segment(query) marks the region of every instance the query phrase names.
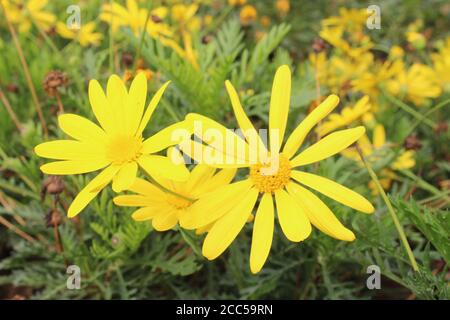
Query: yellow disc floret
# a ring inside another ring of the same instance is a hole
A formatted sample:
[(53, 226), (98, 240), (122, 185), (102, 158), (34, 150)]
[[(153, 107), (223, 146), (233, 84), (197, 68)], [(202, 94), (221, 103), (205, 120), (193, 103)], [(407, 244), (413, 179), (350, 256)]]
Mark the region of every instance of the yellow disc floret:
[(250, 167), (250, 178), (256, 187), (262, 193), (272, 193), (279, 189), (281, 189), (289, 182), (290, 178), (291, 169), (289, 161), (284, 155), (281, 154), (277, 156), (269, 158), (269, 160), (264, 163), (259, 163)]
[(142, 137), (129, 136), (123, 135), (117, 135), (111, 139), (109, 144), (107, 146), (107, 156), (113, 164), (123, 164), (129, 162), (136, 161), (142, 154)]

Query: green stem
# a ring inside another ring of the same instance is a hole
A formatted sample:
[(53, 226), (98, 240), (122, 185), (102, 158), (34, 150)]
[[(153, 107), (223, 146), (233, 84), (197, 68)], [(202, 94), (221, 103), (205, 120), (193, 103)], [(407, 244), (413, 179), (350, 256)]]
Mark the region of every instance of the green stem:
[[(113, 14), (111, 13), (110, 25), (109, 30), (109, 68), (110, 74), (114, 73), (114, 59), (113, 44), (114, 46), (113, 37)], [(113, 4), (112, 0), (110, 0), (109, 2), (111, 9)]]
[(378, 189), (387, 207), (395, 226), (400, 237), (400, 239), (407, 253), (409, 260), (414, 271), (418, 271), (419, 269), (416, 261), (406, 236), (403, 228), (393, 207), (382, 186), (376, 174), (371, 167), (369, 163), (368, 163), (363, 155), (361, 150), (357, 144), (356, 149), (370, 176), (373, 181)]
[(160, 189), (161, 191), (172, 194), (173, 195), (180, 198), (191, 202), (195, 202), (197, 200), (182, 195), (175, 192), (165, 187), (158, 182), (152, 177), (149, 175), (148, 175), (150, 182)]
[(417, 121), (411, 126), (411, 127), (405, 136), (406, 137), (407, 137), (419, 126), (422, 121), (432, 114), (450, 103), (450, 99), (448, 99), (441, 102), (434, 107), (428, 110), (423, 116), (423, 118), (415, 120)]
[(410, 114), (414, 117), (419, 121), (424, 123), (432, 128), (436, 127), (435, 126), (435, 123), (420, 113), (416, 111), (411, 107), (405, 103), (387, 93), (387, 92), (383, 91), (384, 94), (388, 100), (406, 112)]
[(137, 64), (139, 59), (141, 55), (141, 52), (145, 36), (148, 23), (149, 20), (151, 15), (151, 11), (152, 1), (149, 1), (147, 10), (148, 10), (144, 26), (140, 39), (140, 41), (137, 50), (136, 57), (134, 63), (134, 72), (136, 72)]

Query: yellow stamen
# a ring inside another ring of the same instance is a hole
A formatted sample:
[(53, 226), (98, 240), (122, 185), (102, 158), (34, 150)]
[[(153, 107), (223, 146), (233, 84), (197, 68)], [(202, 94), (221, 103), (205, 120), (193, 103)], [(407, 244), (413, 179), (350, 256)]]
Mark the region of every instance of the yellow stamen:
[(250, 178), (256, 187), (262, 193), (272, 193), (277, 190), (281, 189), (289, 182), (290, 178), (291, 169), (289, 161), (284, 155), (281, 154), (275, 157), (270, 157), (269, 160), (264, 163), (260, 163), (255, 165), (250, 168)]
[(123, 164), (127, 162), (135, 161), (141, 156), (142, 144), (143, 138), (141, 137), (118, 135), (111, 139), (107, 147), (107, 157), (111, 160), (113, 164)]

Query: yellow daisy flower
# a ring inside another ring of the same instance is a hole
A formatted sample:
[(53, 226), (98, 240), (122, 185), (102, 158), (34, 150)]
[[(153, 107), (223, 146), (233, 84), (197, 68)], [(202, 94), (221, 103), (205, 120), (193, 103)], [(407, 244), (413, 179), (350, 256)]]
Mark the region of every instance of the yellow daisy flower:
[(438, 53), (435, 53), (431, 55), (433, 62), (433, 68), (437, 76), (438, 81), (444, 91), (450, 92), (450, 38), (448, 38), (445, 45), (441, 48)]
[(107, 185), (112, 181), (113, 191), (118, 192), (128, 188), (134, 182), (139, 164), (149, 175), (158, 174), (179, 181), (187, 179), (188, 171), (184, 166), (176, 164), (166, 157), (153, 154), (177, 143), (172, 141), (172, 130), (186, 127), (183, 122), (172, 125), (162, 130), (144, 141), (142, 135), (169, 82), (165, 83), (156, 93), (151, 100), (146, 110), (144, 110), (147, 92), (147, 81), (144, 73), (139, 73), (133, 81), (128, 92), (123, 82), (117, 75), (113, 75), (108, 79), (106, 96), (97, 80), (91, 80), (89, 84), (89, 98), (93, 112), (100, 126), (84, 118), (74, 114), (64, 114), (58, 117), (59, 126), (64, 132), (76, 140), (59, 140), (42, 143), (35, 147), (35, 153), (41, 157), (60, 160), (42, 165), (41, 169), (44, 173), (58, 175), (78, 174), (96, 171), (103, 168), (103, 171), (87, 184), (75, 198), (68, 210), (68, 217), (74, 217)]
[[(373, 162), (381, 160), (387, 156), (386, 151), (389, 146), (386, 140), (386, 134), (384, 126), (378, 123), (374, 128), (372, 137), (372, 141), (370, 141), (367, 135), (363, 135), (359, 140), (358, 144), (364, 156), (368, 161)], [(381, 170), (379, 174), (381, 186), (387, 191), (390, 187), (393, 180), (397, 177), (394, 171), (397, 170), (408, 169), (415, 166), (415, 158), (414, 160), (415, 152), (412, 150), (407, 150), (401, 152), (388, 167)], [(357, 151), (353, 147), (342, 151), (342, 153), (345, 157), (350, 158), (358, 162), (360, 166), (364, 166)], [(369, 182), (369, 186), (372, 191), (372, 194), (376, 195), (379, 191), (375, 184), (371, 181)]]
[(58, 22), (56, 28), (57, 33), (62, 37), (68, 39), (77, 40), (80, 44), (80, 45), (84, 47), (90, 45), (95, 45), (93, 46), (99, 45), (102, 38), (102, 34), (98, 32), (93, 32), (96, 26), (95, 22), (91, 21), (91, 22), (81, 24), (80, 29), (69, 29), (64, 22)]
[(361, 118), (368, 113), (371, 109), (371, 105), (368, 96), (364, 96), (356, 102), (354, 106), (350, 106), (346, 107), (339, 113), (334, 113), (329, 116), (327, 121), (322, 124), (316, 128), (316, 132), (321, 136), (323, 136), (336, 129), (348, 126), (352, 124)]
[(406, 71), (404, 70), (398, 74), (395, 78), (387, 82), (387, 88), (390, 93), (396, 96), (404, 97), (418, 106), (422, 106), (430, 99), (439, 97), (441, 93), (441, 89), (436, 75), (433, 69), (425, 65), (415, 63)]
[[(199, 228), (214, 222), (204, 241), (202, 254), (210, 260), (217, 258), (230, 245), (242, 228), (261, 194), (261, 200), (256, 211), (250, 257), (250, 268), (253, 273), (259, 272), (267, 259), (273, 238), (275, 202), (281, 229), (290, 241), (301, 242), (311, 234), (311, 223), (321, 231), (337, 239), (351, 241), (355, 239), (353, 232), (343, 226), (326, 205), (306, 187), (316, 190), (329, 197), (350, 207), (366, 213), (372, 213), (374, 209), (370, 202), (357, 193), (329, 179), (299, 170), (296, 168), (320, 161), (342, 151), (361, 137), (365, 131), (363, 126), (334, 132), (296, 155), (297, 151), (312, 128), (337, 106), (339, 99), (336, 95), (331, 95), (305, 118), (293, 132), (280, 151), (286, 127), (290, 103), (291, 73), (289, 67), (284, 65), (277, 70), (273, 83), (269, 115), (269, 132), (270, 144), (268, 150), (245, 113), (236, 91), (229, 81), (225, 83), (237, 121), (245, 137), (245, 140), (211, 119), (195, 114), (189, 114), (185, 119), (194, 123), (194, 134), (205, 142), (207, 146), (195, 141), (183, 141), (179, 147), (188, 155), (196, 160), (219, 168), (236, 167), (245, 167), (249, 169), (249, 177), (245, 180), (227, 185), (203, 197), (192, 205), (192, 211), (180, 218), (181, 226), (188, 229)], [(216, 143), (217, 137), (207, 134), (210, 128), (224, 136), (228, 136), (227, 145)], [(219, 153), (225, 161), (209, 162), (207, 156), (215, 157)], [(195, 129), (199, 124), (205, 131), (198, 133)], [(234, 143), (230, 149), (229, 144), (232, 139)]]
[(9, 18), (13, 24), (17, 24), (19, 27), (19, 32), (24, 33), (28, 32), (32, 26), (33, 22), (36, 23), (38, 27), (44, 30), (48, 30), (53, 25), (56, 20), (56, 18), (53, 14), (46, 11), (44, 9), (48, 2), (48, 0), (40, 0), (18, 1), (1, 0), (4, 7), (7, 12)]
[(182, 216), (191, 212), (191, 210), (196, 210), (192, 205), (196, 200), (216, 189), (229, 184), (236, 174), (236, 168), (224, 169), (216, 172), (216, 169), (205, 165), (199, 164), (190, 173), (188, 179), (184, 182), (173, 181), (157, 175), (152, 176), (163, 189), (143, 179), (137, 178), (134, 183), (130, 186), (129, 190), (137, 194), (129, 195), (119, 195), (114, 198), (114, 203), (119, 206), (124, 206), (141, 207), (132, 214), (132, 218), (137, 221), (146, 221), (151, 220), (153, 227), (158, 231), (165, 231), (173, 228)]

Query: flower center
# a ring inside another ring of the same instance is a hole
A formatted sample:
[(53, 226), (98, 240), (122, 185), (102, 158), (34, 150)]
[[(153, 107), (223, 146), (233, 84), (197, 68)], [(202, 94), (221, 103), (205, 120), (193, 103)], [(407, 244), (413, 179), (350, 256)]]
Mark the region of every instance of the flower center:
[(192, 202), (186, 199), (176, 196), (177, 195), (168, 194), (167, 196), (167, 200), (169, 204), (170, 204), (177, 209), (184, 209), (188, 207), (192, 204)]
[(280, 154), (280, 155), (274, 157), (270, 157), (267, 161), (263, 163), (259, 163), (250, 167), (250, 178), (254, 184), (259, 190), (262, 193), (272, 193), (277, 190), (282, 188), (289, 182), (290, 178), (291, 169), (289, 161), (284, 155)]
[(107, 155), (108, 159), (110, 159), (112, 163), (117, 164), (123, 164), (127, 162), (131, 162), (136, 160), (141, 156), (142, 142), (143, 141), (142, 137), (129, 136), (123, 135), (118, 135), (111, 139), (107, 147)]

